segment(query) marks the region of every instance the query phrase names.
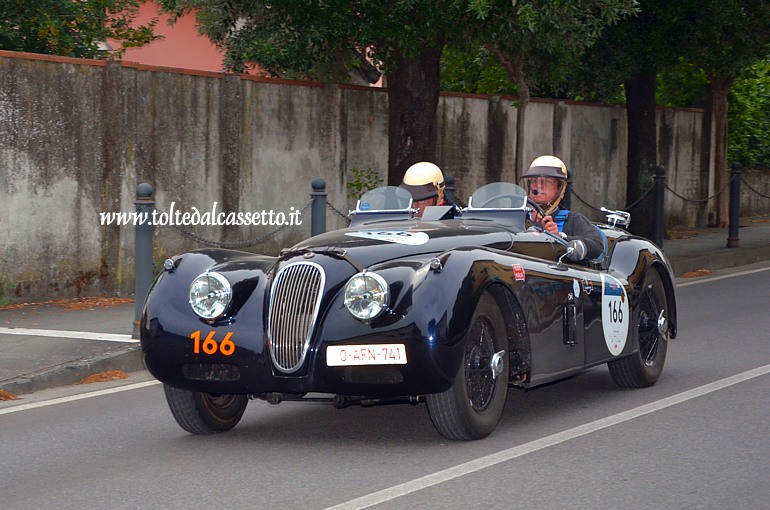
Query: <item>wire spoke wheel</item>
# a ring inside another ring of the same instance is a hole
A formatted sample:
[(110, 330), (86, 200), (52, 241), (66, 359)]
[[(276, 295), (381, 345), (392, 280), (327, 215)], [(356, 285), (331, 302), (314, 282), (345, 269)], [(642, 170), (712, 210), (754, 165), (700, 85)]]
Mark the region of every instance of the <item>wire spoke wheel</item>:
[(656, 269), (650, 268), (645, 276), (641, 292), (634, 308), (634, 313), (639, 350), (631, 355), (609, 362), (608, 366), (614, 381), (621, 387), (638, 388), (651, 386), (658, 380), (662, 372), (666, 357), (669, 337), (669, 329), (667, 315), (667, 304), (665, 290), (662, 280)]
[[(652, 291), (652, 286), (648, 286), (643, 293), (640, 302), (640, 315), (638, 328), (640, 353), (646, 366), (651, 367), (654, 365), (662, 341), (667, 341), (667, 333), (666, 328), (661, 332), (661, 324), (665, 325), (665, 310), (661, 309)], [(666, 338), (662, 340), (662, 336)]]
[(464, 340), (465, 346), (461, 365), (453, 385), (445, 392), (427, 395), (426, 400), (430, 417), (438, 432), (446, 438), (456, 440), (467, 440), (480, 439), (489, 435), (495, 428), (502, 414), (506, 399), (510, 365), (505, 325), (502, 314), (495, 300), (489, 293), (484, 293), (479, 301)]
[(487, 317), (481, 317), (474, 322), (468, 337), (465, 356), (466, 368), (466, 389), (472, 408), (477, 412), (483, 412), (488, 408), (494, 394), (496, 375), (492, 364), (495, 353), (492, 327)]

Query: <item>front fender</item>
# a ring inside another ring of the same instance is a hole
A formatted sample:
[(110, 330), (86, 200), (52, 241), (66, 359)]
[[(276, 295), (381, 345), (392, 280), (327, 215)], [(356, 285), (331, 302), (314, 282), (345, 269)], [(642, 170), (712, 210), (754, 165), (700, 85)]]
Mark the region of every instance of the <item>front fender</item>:
[[(418, 353), (419, 359), (430, 360), (433, 367), (423, 367), (426, 374), (431, 374), (431, 380), (423, 381), (428, 393), (442, 392), (449, 387), (457, 375), (464, 352), (464, 340), (481, 295), (487, 287), (501, 280), (504, 264), (495, 261), (495, 257), (483, 249), (470, 248), (453, 250), (432, 256), (414, 257), (375, 265), (367, 269), (382, 276), (389, 284), (392, 296), (390, 309), (382, 316), (368, 323), (357, 320), (345, 309), (343, 291), (339, 291), (327, 309), (318, 333), (324, 345), (375, 342), (384, 335), (400, 335), (408, 344), (408, 350)], [(440, 269), (431, 268), (433, 258), (440, 262)], [(323, 357), (323, 348), (316, 354)]]
[(638, 289), (642, 282), (647, 271), (654, 270), (658, 271), (664, 283), (668, 308), (668, 320), (670, 337), (675, 338), (677, 334), (677, 310), (675, 286), (675, 278), (670, 264), (664, 253), (654, 244), (644, 238), (628, 236), (618, 239), (612, 250), (609, 265), (609, 272), (617, 274), (627, 279), (632, 289)]
[[(275, 262), (275, 258), (228, 250), (200, 250), (173, 256), (174, 268), (162, 272), (155, 280), (145, 300), (140, 323), (140, 341), (145, 364), (152, 375), (163, 382), (183, 388), (185, 384), (182, 376), (185, 364), (194, 361), (191, 336), (197, 331), (204, 337), (211, 331), (226, 330), (235, 332), (234, 339), (236, 346), (235, 354), (231, 356), (218, 353), (210, 357), (211, 362), (242, 366), (264, 365), (264, 340), (263, 315), (265, 294), (268, 284), (267, 274)], [(207, 321), (195, 315), (189, 304), (189, 289), (193, 279), (208, 270), (215, 271), (223, 275), (231, 284), (233, 291), (232, 303), (224, 316), (214, 321)], [(214, 336), (221, 341), (225, 333)]]

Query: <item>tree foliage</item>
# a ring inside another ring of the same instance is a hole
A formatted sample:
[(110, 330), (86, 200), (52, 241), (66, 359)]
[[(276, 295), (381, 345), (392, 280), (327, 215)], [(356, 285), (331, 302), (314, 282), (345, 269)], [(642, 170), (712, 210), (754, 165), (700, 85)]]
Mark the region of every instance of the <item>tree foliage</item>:
[(770, 60), (763, 60), (752, 66), (747, 76), (737, 80), (730, 91), (729, 102), (730, 106), (728, 118), (729, 130), (728, 161), (740, 163), (746, 167), (755, 167), (770, 168), (770, 114)]
[[(681, 49), (684, 58), (703, 69), (709, 80), (709, 101), (707, 110), (713, 114), (715, 147), (713, 157), (715, 164), (715, 188), (722, 189), (728, 181), (728, 96), (735, 81), (755, 63), (770, 56), (770, 3), (765, 0), (690, 0), (685, 2), (688, 10), (686, 37)], [(727, 198), (722, 194), (717, 199), (717, 225), (727, 226), (728, 208)]]
[(386, 72), (393, 71), (399, 58), (415, 58), (425, 45), (436, 46), (438, 41), (445, 38), (462, 13), (460, 0), (398, 0), (385, 2), (370, 0), (351, 2), (343, 0), (284, 0), (277, 2), (266, 0), (159, 0), (164, 10), (177, 16), (195, 10), (200, 31), (226, 50), (226, 66), (232, 71), (243, 72), (249, 64), (256, 64), (277, 77), (292, 73), (318, 79), (342, 77), (351, 68), (357, 68), (372, 62)]
[[(654, 127), (656, 86), (661, 76), (681, 80), (694, 79), (706, 85), (704, 89), (678, 87), (666, 82), (664, 93), (656, 95), (668, 101), (690, 100), (705, 108), (701, 157), (703, 179), (709, 174), (708, 161), (716, 160), (717, 189), (722, 189), (726, 173), (727, 123), (727, 95), (735, 79), (751, 64), (766, 56), (770, 34), (770, 3), (765, 0), (640, 0), (640, 13), (638, 17), (621, 22), (605, 32), (594, 50), (587, 53), (581, 71), (574, 75), (575, 88), (583, 94), (600, 98), (611, 97), (623, 86), (629, 127), (628, 138), (628, 173), (627, 200), (636, 204), (651, 185), (653, 169), (657, 163), (657, 139)], [(635, 222), (635, 233), (650, 236), (651, 225)], [(715, 155), (710, 154), (712, 133), (712, 114), (714, 119)], [(637, 216), (650, 217), (645, 210), (647, 201), (642, 201)], [(719, 203), (719, 222), (724, 223), (725, 203)], [(703, 182), (704, 190), (708, 190), (709, 182)]]
[(532, 89), (537, 82), (551, 87), (563, 81), (566, 72), (588, 48), (592, 46), (606, 27), (636, 13), (636, 0), (573, 0), (569, 2), (546, 0), (533, 0), (522, 2), (503, 0), (475, 0), (470, 2), (470, 11), (476, 15), (478, 23), (474, 27), (472, 40), (478, 41), (488, 52), (496, 57), (506, 72), (510, 81), (515, 84), (519, 99), (517, 115), (516, 156), (511, 178), (516, 179), (523, 171), (523, 135), (526, 124), (526, 111)]
[[(766, 137), (770, 129), (770, 58), (756, 63), (735, 80), (728, 97), (728, 126), (729, 124), (727, 154), (729, 162), (739, 162), (745, 167), (755, 167), (770, 168), (770, 138)], [(657, 104), (661, 106), (703, 108), (709, 100), (708, 95), (709, 80), (704, 70), (680, 59), (679, 64), (660, 73), (658, 77)]]
[(389, 1), (363, 0), (355, 2), (344, 0), (284, 0), (277, 2), (266, 0), (160, 0), (165, 10), (179, 15), (195, 8), (200, 31), (226, 50), (225, 66), (238, 73), (254, 63), (274, 76), (289, 77), (303, 76), (322, 80), (339, 79), (354, 68), (364, 76), (371, 76), (374, 65), (385, 72), (389, 99), (389, 184), (398, 184), (408, 166), (418, 161), (435, 159), (435, 119), (439, 90), (439, 61), (445, 42), (463, 32), (466, 0), (393, 0)]
[(476, 34), (488, 47), (496, 50), (497, 55), (511, 62), (522, 58), (526, 71), (526, 79), (529, 86), (535, 83), (561, 83), (567, 70), (575, 65), (579, 57), (596, 42), (605, 29), (637, 13), (637, 0), (573, 0), (569, 2), (546, 0), (513, 1), (505, 0), (472, 0), (470, 4), (471, 12), (475, 14), (481, 22)]
[(0, 49), (84, 58), (100, 58), (106, 54), (99, 46), (108, 38), (120, 41), (122, 48), (106, 53), (117, 57), (128, 47), (137, 47), (148, 43), (158, 37), (153, 34), (153, 29), (157, 22), (157, 18), (145, 25), (135, 26), (133, 23), (142, 0), (37, 0), (33, 1), (17, 0), (7, 0), (0, 5)]
[[(389, 131), (389, 184), (397, 183), (408, 165), (419, 160), (434, 158), (433, 126), (439, 91), (439, 62), (445, 47), (451, 48), (450, 54), (461, 56), (468, 48), (479, 49), (478, 58), (487, 59), (492, 55), (503, 65), (495, 70), (500, 87), (508, 87), (511, 79), (509, 58), (531, 57), (530, 67), (545, 67), (550, 75), (557, 75), (558, 55), (570, 55), (586, 48), (605, 25), (632, 11), (636, 0), (529, 0), (512, 2), (508, 0), (362, 0), (355, 2), (344, 0), (283, 1), (219, 0), (160, 0), (166, 10), (179, 14), (196, 9), (201, 31), (227, 50), (226, 65), (233, 71), (243, 71), (249, 63), (255, 63), (275, 76), (305, 75), (317, 79), (338, 79), (353, 67), (363, 71), (375, 63), (385, 74), (390, 106)], [(457, 80), (464, 81), (468, 73), (456, 73)], [(489, 81), (493, 77), (481, 77), (477, 84)], [(452, 68), (444, 66), (446, 77)]]

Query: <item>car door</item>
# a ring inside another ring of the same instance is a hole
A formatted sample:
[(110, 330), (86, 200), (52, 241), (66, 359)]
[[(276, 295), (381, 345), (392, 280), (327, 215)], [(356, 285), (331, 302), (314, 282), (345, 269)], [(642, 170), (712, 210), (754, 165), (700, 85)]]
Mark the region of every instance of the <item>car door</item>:
[[(589, 320), (593, 320), (595, 305), (590, 293), (583, 292), (585, 288), (597, 288), (596, 276), (588, 269), (553, 262), (529, 260), (523, 263), (523, 269), (526, 273), (524, 300), (524, 312), (527, 317), (532, 355), (532, 383), (537, 384), (560, 378), (583, 369), (585, 365), (585, 308), (591, 312)], [(584, 281), (591, 282), (591, 286), (584, 285)]]

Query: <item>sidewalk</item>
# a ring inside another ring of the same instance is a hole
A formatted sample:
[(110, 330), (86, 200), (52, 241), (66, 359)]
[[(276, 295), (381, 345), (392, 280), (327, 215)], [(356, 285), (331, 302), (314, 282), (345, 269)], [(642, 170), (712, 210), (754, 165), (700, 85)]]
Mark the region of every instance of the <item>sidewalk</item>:
[[(90, 375), (110, 370), (135, 371), (144, 370), (137, 340), (131, 338), (135, 311), (133, 303), (111, 304), (115, 301), (97, 298), (73, 303), (67, 308), (67, 302), (35, 304), (0, 310), (0, 389), (17, 396), (55, 387), (76, 384)], [(739, 248), (727, 248), (728, 228), (677, 229), (672, 231), (672, 239), (664, 241), (663, 248), (679, 281), (687, 273), (697, 272), (706, 273), (770, 260), (770, 216), (743, 219), (739, 231)]]

